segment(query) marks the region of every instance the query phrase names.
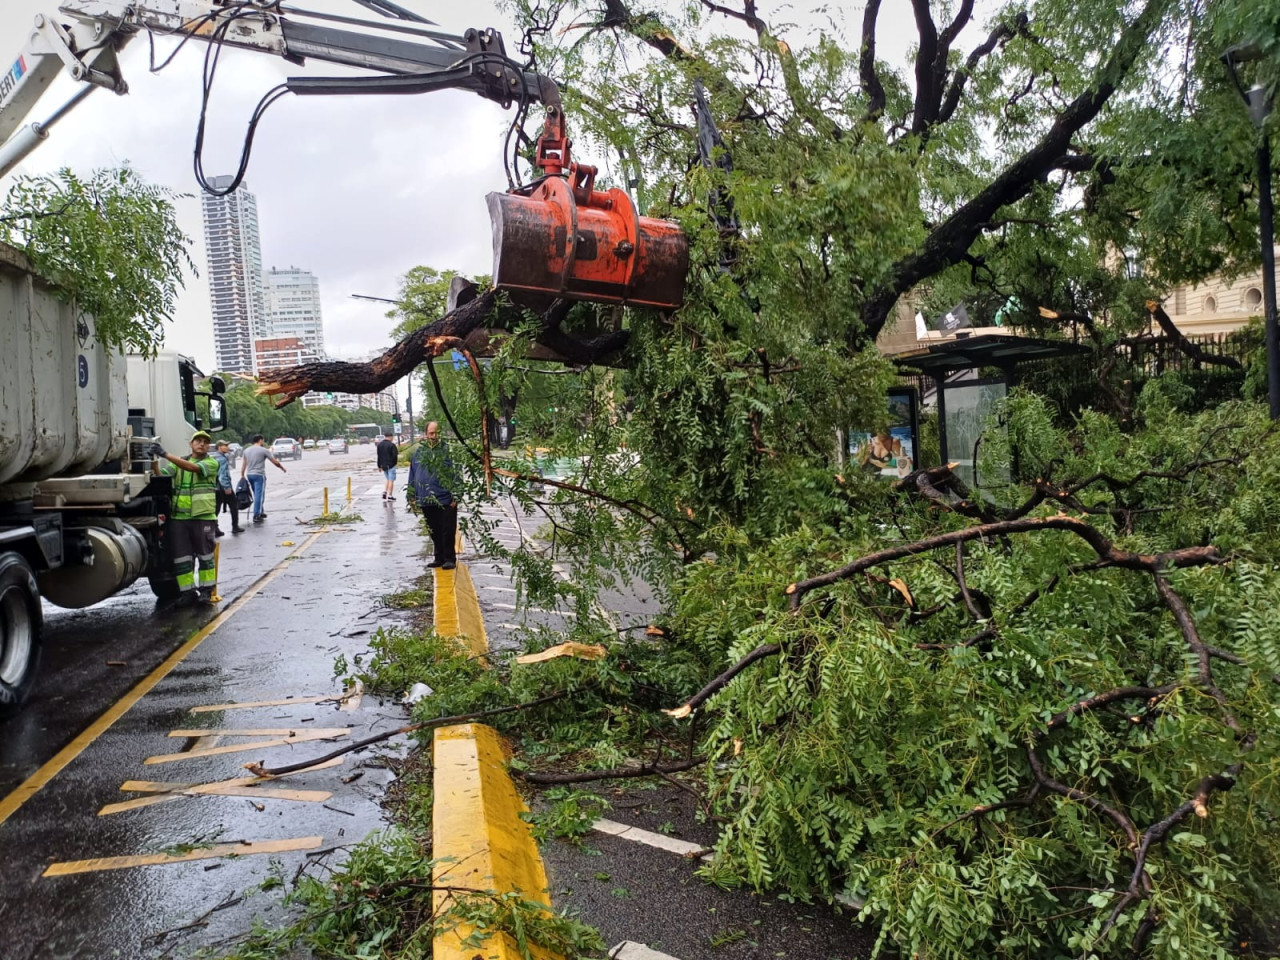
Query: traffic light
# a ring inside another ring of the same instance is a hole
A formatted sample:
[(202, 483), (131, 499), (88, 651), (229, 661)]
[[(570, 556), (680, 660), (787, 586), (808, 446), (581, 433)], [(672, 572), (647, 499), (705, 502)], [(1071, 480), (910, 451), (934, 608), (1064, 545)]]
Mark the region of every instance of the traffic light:
[(401, 423), (401, 418), (400, 414), (396, 413), (392, 415), (392, 423)]

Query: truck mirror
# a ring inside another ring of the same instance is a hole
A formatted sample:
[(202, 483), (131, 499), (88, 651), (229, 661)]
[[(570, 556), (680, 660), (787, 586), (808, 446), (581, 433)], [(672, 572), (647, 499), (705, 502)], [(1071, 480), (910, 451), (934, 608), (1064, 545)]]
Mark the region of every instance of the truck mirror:
[(208, 409), (209, 430), (215, 432), (225, 430), (227, 425), (225, 401), (217, 395), (209, 398)]
[(218, 396), (226, 392), (226, 385), (224, 379), (219, 376), (215, 375), (210, 377), (209, 382), (209, 388), (212, 395)]

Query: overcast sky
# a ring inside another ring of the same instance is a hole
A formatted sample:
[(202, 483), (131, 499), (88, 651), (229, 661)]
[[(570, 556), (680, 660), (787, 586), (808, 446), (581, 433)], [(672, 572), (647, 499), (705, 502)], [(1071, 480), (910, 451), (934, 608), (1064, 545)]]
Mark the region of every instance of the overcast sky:
[[(321, 287), (327, 349), (334, 356), (357, 356), (389, 345), (385, 305), (350, 299), (352, 293), (393, 297), (401, 274), (418, 263), (470, 273), (489, 273), (492, 258), (485, 194), (506, 187), (500, 156), (510, 113), (472, 94), (450, 91), (410, 97), (286, 97), (272, 107), (259, 127), (246, 182), (257, 198), (264, 268), (296, 266), (316, 273)], [(69, 115), (17, 172), (44, 173), (67, 165), (81, 172), (129, 161), (145, 178), (190, 195), (179, 202), (180, 222), (193, 241), (192, 253), (202, 275), (189, 278), (165, 345), (195, 356), (204, 369), (212, 368), (213, 349), (198, 189), (192, 171), (192, 151), (198, 112), (204, 43), (190, 43), (164, 73), (148, 73), (146, 37), (138, 37), (125, 50), (122, 66), (131, 91), (125, 98), (98, 90)], [(300, 68), (261, 54), (226, 49), (217, 77), (206, 138), (205, 172), (210, 176), (235, 171), (248, 117), (263, 93), (291, 74), (327, 75), (338, 69), (318, 62)], [(498, 27), (512, 49), (519, 34), (489, 0), (398, 0), (456, 33), (468, 27)], [(36, 14), (53, 12), (56, 0), (0, 0), (0, 34), (13, 50), (0, 52), (0, 62), (15, 57)], [(880, 55), (901, 61), (915, 33), (907, 0), (889, 0), (881, 11)], [(71, 93), (74, 86), (64, 76), (27, 119), (42, 120)], [(349, 0), (312, 0), (299, 6), (376, 19), (375, 15)], [(807, 22), (789, 4), (760, 3), (762, 14)], [(841, 32), (846, 43), (857, 38), (861, 4), (851, 5)], [(174, 41), (157, 41), (168, 50)]]

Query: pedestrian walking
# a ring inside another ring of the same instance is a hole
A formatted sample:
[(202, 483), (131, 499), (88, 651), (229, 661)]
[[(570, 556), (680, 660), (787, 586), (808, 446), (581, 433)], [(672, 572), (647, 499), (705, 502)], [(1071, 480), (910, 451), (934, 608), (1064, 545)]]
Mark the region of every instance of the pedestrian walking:
[(168, 529), (168, 538), (181, 599), (212, 602), (217, 582), (216, 519), (218, 461), (209, 454), (210, 435), (198, 430), (190, 440), (190, 458), (183, 458), (167, 453), (161, 444), (153, 443), (150, 448), (155, 474), (174, 478), (173, 493)]
[(265, 465), (269, 461), (283, 472), (288, 472), (281, 463), (264, 444), (264, 435), (258, 434), (252, 438), (251, 445), (244, 450), (241, 471), (242, 478), (247, 478), (253, 495), (252, 518), (254, 523), (260, 523), (268, 517), (265, 511), (265, 492), (266, 484)]
[[(239, 507), (232, 484), (230, 473), (232, 458), (228, 441), (218, 440), (213, 458), (218, 462), (216, 490), (216, 511), (219, 518), (226, 509), (231, 513), (232, 534), (244, 532), (239, 523)], [(221, 537), (225, 533), (218, 524), (217, 536)]]
[(399, 451), (390, 434), (384, 434), (382, 438), (376, 445), (377, 466), (383, 473), (385, 480), (384, 490), (382, 496), (383, 501), (394, 501), (394, 485), (397, 474), (397, 466)]
[(420, 508), (427, 522), (434, 547), (434, 559), (428, 566), (450, 570), (456, 567), (457, 498), (450, 488), (457, 486), (456, 474), (446, 443), (440, 439), (438, 423), (433, 421), (427, 424), (425, 439), (416, 450), (411, 461), (407, 492), (411, 505)]

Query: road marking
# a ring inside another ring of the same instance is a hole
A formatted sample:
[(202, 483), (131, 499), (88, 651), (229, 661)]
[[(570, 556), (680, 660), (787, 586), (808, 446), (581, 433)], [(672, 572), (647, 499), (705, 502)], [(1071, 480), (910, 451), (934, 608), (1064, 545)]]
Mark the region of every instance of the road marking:
[(643, 944), (631, 941), (623, 941), (613, 948), (608, 955), (611, 960), (676, 960), (678, 959), (668, 954), (656, 951)]
[(168, 732), (168, 738), (200, 738), (214, 736), (243, 737), (290, 737), (297, 736), (301, 733), (314, 735), (335, 736), (348, 732), (348, 728), (314, 728), (293, 727), (289, 728), (272, 728), (230, 729), (225, 728), (209, 729), (181, 729)]
[[(158, 781), (126, 781), (121, 787), (121, 792), (137, 792), (158, 793), (162, 795), (139, 798), (106, 805), (99, 811), (98, 817), (145, 807), (186, 797), (208, 794), (218, 795), (224, 791), (220, 788), (244, 788), (281, 778), (250, 777), (246, 778), (235, 778), (209, 783), (174, 783)], [(329, 768), (343, 764), (346, 758), (338, 757), (283, 776), (295, 776), (311, 771)], [(253, 790), (249, 793), (234, 795), (253, 796), (264, 795), (262, 790)], [(275, 796), (276, 799), (298, 799), (291, 797)], [(269, 789), (266, 794), (274, 794)]]
[(232, 856), (239, 856), (307, 850), (319, 847), (323, 842), (323, 836), (313, 836), (286, 840), (221, 844), (180, 854), (159, 854), (112, 857), (53, 863), (45, 871), (41, 876), (50, 877), (154, 865), (194, 861)]
[(110, 728), (200, 645), (286, 569), (290, 562), (307, 551), (319, 537), (332, 529), (327, 525), (314, 533), (296, 549), (258, 579), (238, 598), (194, 634), (158, 666), (73, 740), (14, 790), (0, 801), (0, 824), (4, 823), (29, 799), (44, 787), (91, 744)]
[[(137, 798), (105, 805), (98, 812), (99, 817), (142, 808), (187, 797), (204, 796), (221, 796), (297, 802), (323, 803), (332, 798), (332, 792), (324, 791), (261, 787), (253, 786), (261, 781), (253, 777), (239, 782), (245, 785), (212, 784), (196, 786), (185, 790), (172, 790), (162, 789), (147, 791), (158, 795)], [(142, 792), (136, 784), (148, 782), (129, 781), (121, 788)], [(181, 787), (181, 784), (156, 783), (157, 787)]]
[(605, 819), (601, 819), (592, 824), (592, 828), (598, 832), (644, 844), (686, 857), (700, 856), (702, 860), (710, 861), (713, 857), (706, 852), (707, 847), (640, 828)]
[(342, 703), (340, 709), (347, 710), (349, 701), (354, 698), (358, 704), (363, 689), (362, 684), (359, 689), (340, 696), (331, 694), (305, 697), (297, 697), (269, 700), (196, 706), (189, 709), (188, 713), (200, 713), (264, 707), (285, 706), (293, 704), (312, 704), (329, 702)]
[(262, 749), (278, 746), (327, 739), (336, 739), (348, 736), (350, 731), (345, 728), (336, 733), (322, 730), (273, 739), (260, 740), (253, 743), (198, 749), (148, 757), (142, 761), (147, 765), (161, 764), (211, 756)]

